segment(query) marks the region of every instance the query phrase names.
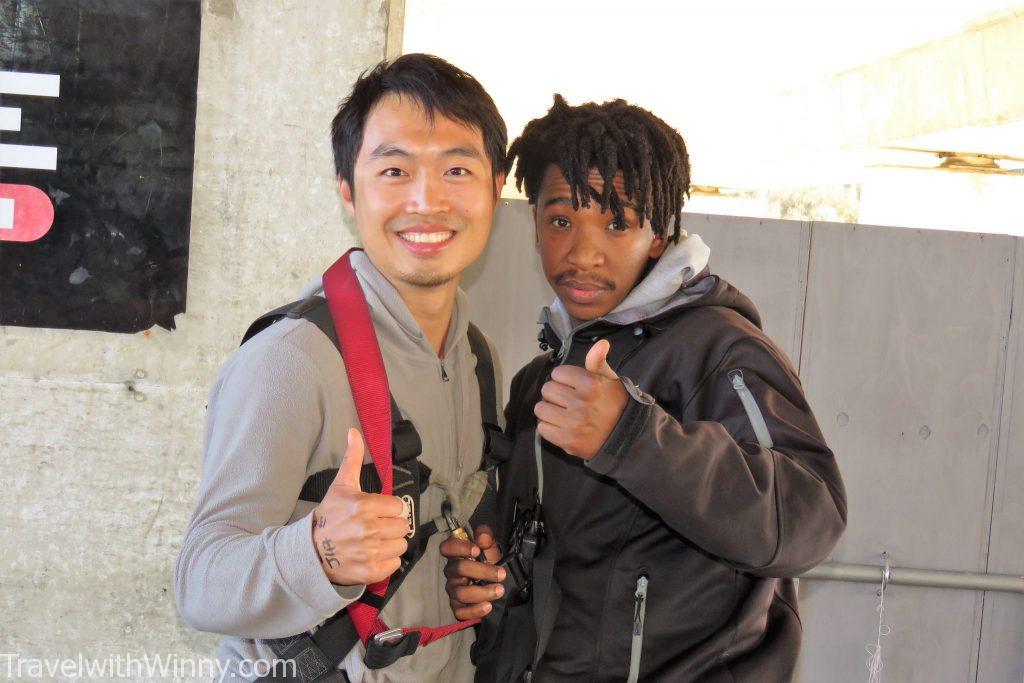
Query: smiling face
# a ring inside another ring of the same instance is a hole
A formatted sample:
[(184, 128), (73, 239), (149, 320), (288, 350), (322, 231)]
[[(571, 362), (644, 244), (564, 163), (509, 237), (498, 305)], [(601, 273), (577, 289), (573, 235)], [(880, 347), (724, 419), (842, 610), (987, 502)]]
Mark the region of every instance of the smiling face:
[(364, 249), (371, 261), (400, 292), (407, 288), (433, 288), (452, 283), (455, 287), (463, 270), (478, 258), (486, 244), (503, 177), (493, 177), (480, 130), (437, 114), (431, 122), (417, 101), (389, 94), (380, 100), (367, 117), (353, 175), (354, 189), (344, 180), (340, 180), (342, 201), (355, 220)]
[[(547, 280), (572, 317), (579, 321), (586, 321), (606, 315), (620, 303), (638, 282), (650, 258), (659, 258), (666, 248), (666, 240), (656, 237), (650, 227), (627, 203), (624, 209), (625, 225), (619, 225), (610, 210), (602, 212), (599, 202), (592, 198), (589, 207), (580, 206), (578, 210), (572, 208), (570, 187), (556, 164), (547, 168), (540, 187), (534, 209), (537, 246)], [(589, 185), (597, 194), (603, 190), (603, 182), (600, 174), (593, 170), (589, 173)], [(626, 197), (622, 175), (619, 171), (612, 182), (619, 197)]]

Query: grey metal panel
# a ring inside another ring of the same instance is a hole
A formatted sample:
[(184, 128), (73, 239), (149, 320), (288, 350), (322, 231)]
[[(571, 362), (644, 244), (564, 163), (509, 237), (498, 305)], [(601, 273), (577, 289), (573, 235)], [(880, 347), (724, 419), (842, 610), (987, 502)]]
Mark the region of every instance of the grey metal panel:
[[(811, 404), (841, 465), (849, 494), (849, 527), (832, 556), (846, 562), (877, 562), (885, 549), (899, 566), (985, 572), (996, 443), (994, 436), (1003, 386), (1005, 325), (1010, 313), (1013, 238), (994, 236), (816, 223), (813, 234), (801, 371)], [(974, 652), (980, 626), (980, 594), (890, 587), (890, 602), (912, 606), (892, 613), (893, 630), (924, 635), (902, 645), (894, 638), (888, 650), (886, 669), (907, 672), (895, 680), (964, 680), (973, 676)], [(861, 652), (855, 645), (876, 632), (875, 616), (860, 617), (861, 606), (847, 587), (818, 589), (805, 580), (801, 605), (808, 640), (802, 680), (862, 680), (864, 669), (848, 671), (818, 657), (820, 651)]]
[[(996, 474), (988, 571), (1024, 575), (1024, 388), (1020, 385), (1024, 379), (1024, 321), (1021, 316), (1024, 305), (1024, 240), (1017, 238), (1013, 295), (1012, 327), (1009, 332), (1002, 417), (999, 430), (999, 457)], [(983, 683), (998, 683), (1024, 680), (1024, 597), (989, 593), (985, 597), (978, 667), (978, 682)]]
[[(1014, 239), (1009, 237), (829, 224), (816, 225), (813, 240), (803, 356), (803, 378), (810, 400), (839, 459), (849, 488), (850, 508), (856, 511), (833, 557), (846, 562), (872, 561), (885, 549), (899, 565), (966, 571), (984, 571), (990, 498), (987, 493), (988, 470), (996, 450), (992, 433), (1002, 395), (1005, 327), (1009, 316)], [(954, 544), (920, 537), (922, 529), (939, 529), (958, 540)]]
[(685, 214), (685, 227), (688, 232), (700, 235), (711, 248), (711, 270), (737, 287), (753, 300), (761, 315), (765, 331), (782, 349), (796, 365), (799, 361), (810, 235), (810, 224), (797, 221), (764, 219), (702, 214)]
[(463, 275), (462, 286), (469, 296), (471, 318), (496, 344), (503, 371), (504, 396), (507, 400), (510, 382), (515, 373), (540, 352), (537, 341), (539, 329), (537, 322), (540, 309), (554, 300), (554, 294), (547, 284), (534, 245), (534, 229), (530, 206), (526, 200), (502, 200), (496, 214), (489, 242), (481, 258)]
[[(976, 615), (981, 596), (976, 592), (912, 587), (890, 586), (885, 597), (884, 621), (892, 631), (881, 640), (883, 668), (881, 680), (903, 683), (965, 683), (973, 679), (973, 636), (978, 630)], [(797, 681), (801, 683), (859, 683), (868, 680), (868, 645), (875, 645), (878, 622), (876, 585), (802, 580), (801, 585), (801, 615), (804, 627)]]

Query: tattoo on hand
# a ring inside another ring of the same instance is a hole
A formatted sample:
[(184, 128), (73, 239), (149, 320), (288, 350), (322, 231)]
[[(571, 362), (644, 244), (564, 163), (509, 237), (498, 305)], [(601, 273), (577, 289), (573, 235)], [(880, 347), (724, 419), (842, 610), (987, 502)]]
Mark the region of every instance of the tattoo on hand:
[(340, 566), (340, 561), (335, 556), (336, 549), (330, 538), (322, 540), (321, 545), (323, 549), (322, 561), (332, 569)]
[(326, 517), (320, 517), (317, 523), (317, 528), (322, 529), (326, 526)]

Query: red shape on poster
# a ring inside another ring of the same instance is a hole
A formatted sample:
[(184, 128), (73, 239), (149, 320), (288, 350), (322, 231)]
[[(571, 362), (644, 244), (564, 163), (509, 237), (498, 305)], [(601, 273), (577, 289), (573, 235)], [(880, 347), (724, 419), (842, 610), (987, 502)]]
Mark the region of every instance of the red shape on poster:
[(32, 186), (0, 183), (0, 241), (23, 242), (31, 242), (39, 239), (49, 231), (54, 221), (54, 206), (48, 195), (38, 188)]

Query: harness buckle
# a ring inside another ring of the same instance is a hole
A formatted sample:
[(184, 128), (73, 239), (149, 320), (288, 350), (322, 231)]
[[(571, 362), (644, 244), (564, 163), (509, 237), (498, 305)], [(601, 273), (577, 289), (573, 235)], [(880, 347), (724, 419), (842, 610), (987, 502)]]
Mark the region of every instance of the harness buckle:
[(403, 515), (409, 526), (409, 531), (405, 536), (410, 539), (413, 538), (416, 532), (416, 524), (415, 503), (413, 497), (407, 494), (400, 497), (403, 503)]
[(392, 645), (400, 641), (403, 637), (404, 633), (402, 628), (393, 628), (377, 634), (373, 637), (374, 644), (379, 646)]
[(404, 634), (402, 628), (394, 628), (375, 635), (367, 644), (364, 661), (368, 669), (380, 669), (391, 665), (399, 659), (412, 654), (417, 650), (421, 641), (421, 633), (415, 629)]

